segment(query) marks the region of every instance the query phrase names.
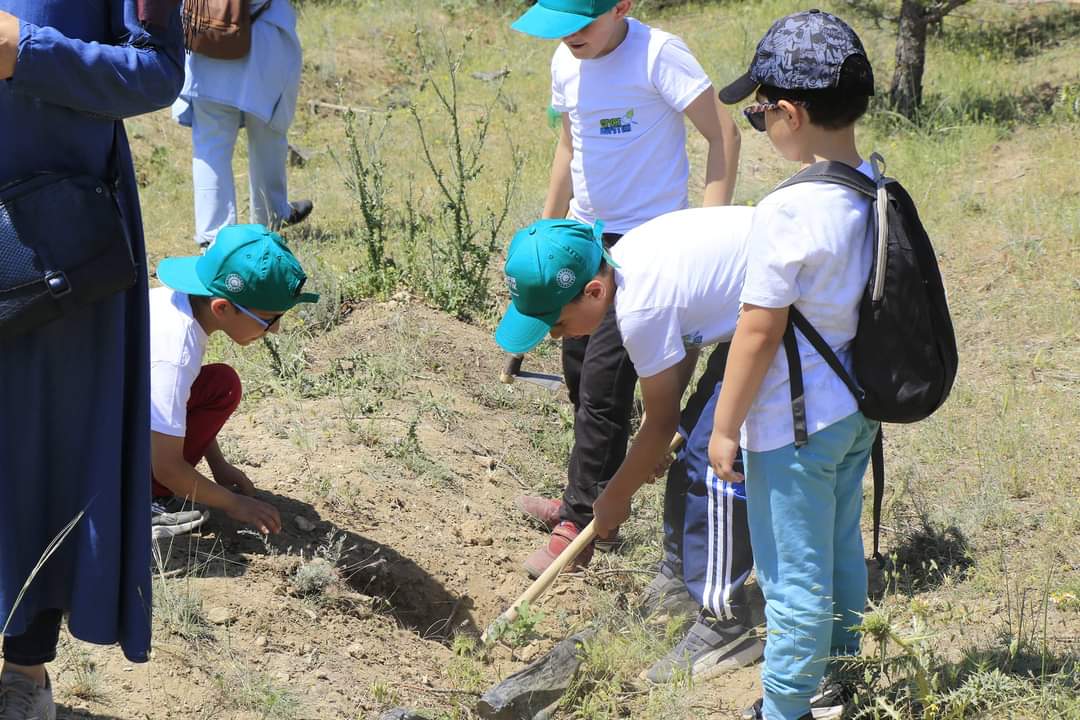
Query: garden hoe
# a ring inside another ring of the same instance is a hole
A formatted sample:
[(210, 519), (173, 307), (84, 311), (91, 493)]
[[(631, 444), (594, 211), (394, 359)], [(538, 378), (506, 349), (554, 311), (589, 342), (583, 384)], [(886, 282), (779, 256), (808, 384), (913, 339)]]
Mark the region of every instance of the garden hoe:
[[(586, 629), (560, 642), (546, 655), (492, 688), (482, 696), (477, 706), (477, 713), (485, 720), (545, 720), (551, 716), (574, 677), (583, 659), (582, 646), (595, 635), (594, 629)], [(596, 536), (594, 521), (588, 524), (571, 543), (524, 593), (488, 627), (481, 637), (481, 643), (485, 646), (494, 641), (505, 627), (517, 619), (521, 606), (533, 602), (551, 586), (558, 575)], [(669, 445), (669, 453), (674, 453), (683, 441), (682, 435), (676, 434)]]
[(518, 380), (532, 383), (549, 390), (557, 392), (563, 385), (563, 379), (556, 375), (530, 372), (521, 370), (523, 359), (523, 354), (508, 354), (506, 364), (500, 375), (500, 381), (505, 384), (511, 384)]

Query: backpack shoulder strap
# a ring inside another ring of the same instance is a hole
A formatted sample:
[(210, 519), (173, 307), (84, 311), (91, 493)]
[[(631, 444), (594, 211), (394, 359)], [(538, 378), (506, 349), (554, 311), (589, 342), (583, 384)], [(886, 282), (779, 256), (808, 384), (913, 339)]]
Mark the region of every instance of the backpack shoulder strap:
[(877, 184), (861, 172), (844, 163), (833, 161), (823, 161), (811, 165), (777, 186), (773, 192), (794, 185), (809, 182), (827, 182), (844, 186), (868, 197), (873, 200), (877, 199)]
[(854, 396), (858, 404), (862, 404), (865, 398), (865, 393), (843, 365), (832, 349), (816, 329), (795, 306), (790, 306), (789, 311), (789, 320), (792, 327), (797, 328), (823, 358), (833, 371), (838, 375)]

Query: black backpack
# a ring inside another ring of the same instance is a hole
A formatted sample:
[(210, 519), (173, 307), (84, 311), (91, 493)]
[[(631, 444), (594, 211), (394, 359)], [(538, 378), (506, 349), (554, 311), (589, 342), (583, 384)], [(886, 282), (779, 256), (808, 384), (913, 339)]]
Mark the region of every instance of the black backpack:
[[(956, 341), (936, 256), (911, 198), (899, 182), (883, 175), (884, 160), (876, 153), (871, 156), (876, 182), (846, 164), (831, 161), (815, 163), (781, 184), (777, 189), (805, 182), (827, 182), (842, 185), (869, 197), (872, 201), (875, 244), (870, 276), (860, 304), (858, 326), (852, 344), (853, 378), (823, 338), (793, 305), (783, 343), (789, 366), (796, 447), (808, 442), (801, 364), (794, 332), (796, 327), (852, 391), (865, 417), (883, 422), (910, 423), (925, 419), (944, 403), (951, 389), (958, 365)], [(873, 512), (874, 529), (873, 554), (880, 562), (879, 539), (884, 482), (883, 437), (879, 430), (871, 453), (874, 483)]]

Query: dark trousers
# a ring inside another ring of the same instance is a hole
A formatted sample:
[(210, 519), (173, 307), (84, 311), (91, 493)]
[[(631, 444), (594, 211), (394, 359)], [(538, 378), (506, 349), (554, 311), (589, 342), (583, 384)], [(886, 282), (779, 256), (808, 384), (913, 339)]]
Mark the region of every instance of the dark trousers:
[[(238, 406), (242, 396), (242, 388), (240, 378), (234, 369), (227, 365), (218, 363), (203, 366), (192, 386), (187, 406), (186, 433), (183, 446), (183, 455), (186, 462), (194, 467), (202, 460), (211, 444)], [(168, 497), (174, 493), (156, 481), (152, 480), (153, 497)]]
[[(684, 444), (675, 461), (669, 468), (665, 489), (664, 506), (664, 536), (663, 541), (664, 559), (678, 574), (682, 575), (683, 537), (687, 492), (690, 485), (686, 462), (688, 441)], [(697, 424), (705, 406), (723, 378), (730, 343), (721, 343), (712, 350), (707, 360), (705, 369), (698, 381), (680, 416), (680, 432), (686, 442)]]
[[(682, 414), (680, 423), (686, 440), (684, 450), (669, 470), (665, 495), (664, 539), (665, 559), (684, 579), (692, 597), (717, 618), (745, 620), (745, 582), (753, 566), (753, 559), (748, 528), (744, 485), (721, 482), (712, 471), (708, 456), (708, 445), (712, 430), (714, 413), (727, 357), (728, 345), (716, 347), (708, 359), (706, 368)], [(741, 470), (741, 457), (736, 460), (736, 469)]]
[[(593, 517), (592, 505), (625, 458), (637, 374), (623, 346), (612, 306), (597, 329), (591, 336), (580, 338), (565, 338), (561, 346), (564, 376), (574, 411), (574, 442), (568, 465), (568, 480), (561, 509), (561, 519), (584, 527)], [(604, 234), (604, 242), (610, 248), (622, 236), (615, 234)]]
[(55, 660), (63, 611), (50, 609), (39, 612), (22, 635), (11, 637), (5, 637), (3, 641), (3, 654), (4, 660), (18, 665), (29, 666), (41, 665)]

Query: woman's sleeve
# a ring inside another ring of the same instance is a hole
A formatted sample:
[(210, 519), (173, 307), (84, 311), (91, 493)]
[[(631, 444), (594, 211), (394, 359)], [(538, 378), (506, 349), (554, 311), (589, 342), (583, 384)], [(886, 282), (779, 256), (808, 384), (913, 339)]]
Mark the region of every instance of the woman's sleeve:
[(138, 22), (136, 0), (109, 0), (111, 33), (115, 44), (105, 44), (69, 38), (53, 28), (20, 21), (20, 34), (15, 73), (9, 81), (11, 90), (34, 97), (44, 102), (80, 111), (119, 119), (145, 113), (168, 106), (180, 92), (184, 74), (182, 33), (178, 10), (172, 13), (167, 28), (151, 27), (145, 28)]

